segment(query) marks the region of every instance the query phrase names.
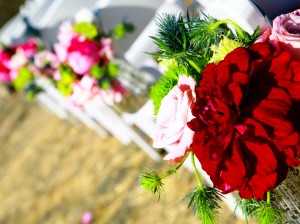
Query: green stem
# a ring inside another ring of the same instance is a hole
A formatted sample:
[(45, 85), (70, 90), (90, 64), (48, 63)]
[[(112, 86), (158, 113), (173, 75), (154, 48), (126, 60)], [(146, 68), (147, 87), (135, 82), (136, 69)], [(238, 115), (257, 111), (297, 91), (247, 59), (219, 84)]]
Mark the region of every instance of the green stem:
[(271, 202), (271, 194), (269, 190), (267, 193), (267, 204), (270, 204)]
[(203, 183), (200, 176), (195, 163), (195, 155), (193, 151), (191, 154), (191, 160), (194, 170), (195, 175), (199, 186), (202, 187), (203, 185)]
[(213, 24), (212, 28), (213, 30), (220, 26), (220, 25), (225, 24), (229, 24), (233, 26), (234, 26), (234, 27), (237, 32), (237, 33), (241, 34), (239, 35), (244, 37), (243, 29), (236, 23), (228, 19), (225, 20), (221, 20), (217, 22), (214, 24)]
[(160, 176), (159, 176), (161, 180), (169, 176), (174, 173), (176, 173), (178, 169), (182, 166), (188, 156), (188, 153), (184, 158), (176, 167), (171, 169), (167, 172), (164, 174)]

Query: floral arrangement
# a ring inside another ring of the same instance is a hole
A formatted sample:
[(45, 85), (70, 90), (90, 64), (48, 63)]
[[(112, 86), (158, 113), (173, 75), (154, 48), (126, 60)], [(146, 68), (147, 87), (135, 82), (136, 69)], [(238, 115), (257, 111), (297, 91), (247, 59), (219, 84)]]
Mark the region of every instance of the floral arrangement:
[[(237, 192), (240, 197), (236, 203), (241, 209), (247, 221), (250, 216), (259, 223), (270, 224), (285, 221), (284, 214), (273, 204), (272, 192), (287, 176), (288, 171), (300, 165), (300, 121), (299, 117), (300, 106), (300, 9), (274, 18), (273, 27), (262, 28), (258, 27), (252, 34), (245, 32), (236, 22), (229, 20), (217, 20), (207, 15), (200, 18), (185, 18), (181, 15), (164, 14), (158, 18), (159, 37), (152, 37), (159, 49), (154, 55), (165, 69), (165, 73), (151, 89), (150, 96), (154, 104), (156, 124), (153, 146), (157, 148), (168, 148), (169, 152), (164, 159), (177, 165), (161, 176), (153, 170), (140, 174), (140, 181), (143, 188), (159, 195), (163, 188), (163, 179), (177, 172), (189, 155), (191, 159), (198, 185), (184, 200), (203, 224), (217, 223), (219, 205), (224, 193)], [(209, 176), (213, 186), (206, 185), (201, 178), (195, 164), (196, 158), (200, 163), (202, 168)]]
[(58, 42), (54, 44), (53, 51), (46, 50), (42, 51), (35, 55), (35, 64), (43, 74), (50, 78), (60, 92), (66, 97), (76, 106), (83, 106), (84, 103), (96, 97), (110, 104), (120, 101), (125, 93), (125, 89), (121, 86), (117, 80), (118, 70), (118, 65), (111, 60), (114, 58), (114, 51), (113, 42), (125, 36), (127, 32), (131, 32), (134, 28), (131, 24), (124, 22), (119, 24), (108, 34), (99, 31), (95, 23), (90, 20), (82, 20), (74, 22), (66, 21), (60, 26), (57, 38)]
[(19, 91), (24, 90), (25, 94), (28, 99), (33, 99), (37, 93), (41, 92), (42, 90), (35, 82), (35, 69), (32, 62), (34, 55), (38, 52), (39, 48), (39, 41), (34, 38), (29, 38), (26, 42), (19, 44), (14, 44), (10, 46), (5, 46), (3, 43), (0, 47), (0, 82), (4, 83), (15, 90)]

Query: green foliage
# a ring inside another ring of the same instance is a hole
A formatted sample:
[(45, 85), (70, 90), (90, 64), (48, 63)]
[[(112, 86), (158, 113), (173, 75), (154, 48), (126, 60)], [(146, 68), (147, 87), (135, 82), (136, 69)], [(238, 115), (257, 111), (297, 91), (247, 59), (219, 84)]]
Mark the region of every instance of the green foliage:
[(63, 96), (67, 96), (71, 95), (73, 90), (71, 84), (76, 80), (76, 76), (70, 67), (66, 66), (63, 65), (58, 68), (60, 72), (61, 76), (61, 78), (56, 84), (57, 87), (60, 92), (61, 92)]
[(255, 210), (253, 212), (253, 218), (260, 224), (274, 224), (282, 222), (286, 219), (284, 217), (281, 213), (281, 211), (274, 207), (269, 203), (263, 203), (262, 205)]
[(236, 208), (238, 207), (240, 208), (242, 212), (245, 217), (246, 223), (248, 223), (248, 217), (250, 217), (256, 209), (257, 209), (261, 206), (260, 202), (254, 199), (250, 199), (239, 198), (236, 202)]
[(57, 83), (57, 88), (63, 96), (70, 96), (72, 94), (73, 90), (71, 85), (67, 85), (63, 83)]
[(243, 30), (242, 33), (243, 34), (237, 33), (238, 38), (243, 45), (248, 46), (249, 46), (254, 43), (258, 36), (259, 36), (260, 32), (260, 27), (257, 27), (251, 36), (250, 34)]
[(183, 200), (184, 201), (188, 201), (188, 207), (189, 209), (190, 207), (197, 217), (198, 220), (203, 224), (216, 224), (218, 220), (218, 209), (220, 208), (219, 203), (221, 200), (222, 196), (220, 192), (220, 191), (215, 188), (210, 187), (206, 186), (198, 186), (198, 187), (194, 189), (194, 191), (187, 195)]
[(198, 49), (198, 51), (202, 56), (202, 66), (207, 64), (211, 57), (213, 53), (210, 48), (213, 45), (218, 45), (221, 40), (223, 36), (227, 36), (229, 38), (233, 38), (233, 35), (230, 29), (226, 26), (216, 26), (214, 25), (218, 22), (214, 18), (204, 15), (204, 18), (196, 18), (192, 19), (189, 23), (190, 24), (189, 29), (190, 41), (193, 48), (194, 49)]
[(99, 81), (99, 84), (100, 88), (106, 90), (111, 88), (112, 84), (110, 79), (103, 79)]
[(142, 173), (139, 178), (141, 186), (147, 191), (152, 192), (150, 193), (154, 194), (158, 193), (158, 201), (160, 198), (160, 194), (162, 190), (163, 192), (163, 185), (161, 177), (153, 170), (149, 169), (149, 171), (147, 172)]
[(37, 85), (35, 81), (32, 81), (26, 85), (25, 90), (24, 88), (26, 98), (30, 100), (34, 100), (37, 94), (41, 93), (42, 91), (43, 93), (43, 89), (39, 86)]
[(154, 107), (154, 113), (156, 116), (160, 107), (161, 103), (162, 100), (175, 85), (177, 85), (179, 74), (184, 74), (188, 75), (188, 72), (186, 67), (182, 66), (178, 67), (169, 67), (165, 74), (166, 75), (161, 76), (159, 80), (151, 87), (150, 92), (150, 98), (152, 99)]
[(110, 62), (108, 65), (107, 69), (108, 75), (110, 78), (116, 78), (118, 74), (119, 70), (119, 66), (117, 64), (113, 63)]
[(124, 21), (124, 22), (121, 23), (115, 26), (112, 31), (112, 35), (115, 40), (118, 40), (124, 37), (126, 34), (134, 31), (134, 27), (133, 24), (129, 23)]
[(74, 32), (82, 35), (86, 37), (86, 38), (91, 40), (98, 36), (98, 32), (97, 28), (94, 24), (87, 22), (81, 22), (79, 23), (75, 23), (73, 29)]
[(105, 74), (105, 69), (106, 71), (105, 67), (102, 67), (96, 64), (94, 64), (91, 69), (90, 72), (91, 76), (97, 79), (98, 79), (102, 78)]
[(21, 67), (18, 73), (18, 76), (16, 78), (12, 83), (15, 89), (18, 90), (23, 90), (28, 83), (32, 80), (34, 79), (34, 77), (31, 71), (26, 67)]
[(244, 215), (245, 215), (246, 223), (248, 223), (248, 217), (252, 217), (255, 220), (260, 224), (274, 224), (283, 222), (285, 219), (281, 212), (270, 203), (264, 200), (258, 201), (254, 199), (243, 199), (241, 198), (237, 200), (236, 204), (241, 210)]

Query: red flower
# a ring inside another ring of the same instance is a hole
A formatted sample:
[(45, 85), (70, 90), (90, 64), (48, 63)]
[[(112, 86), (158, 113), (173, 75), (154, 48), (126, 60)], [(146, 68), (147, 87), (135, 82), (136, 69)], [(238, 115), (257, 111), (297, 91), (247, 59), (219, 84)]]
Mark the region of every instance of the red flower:
[(286, 52), (276, 53), (269, 44), (258, 43), (246, 48), (238, 48), (231, 52), (218, 65), (212, 64), (207, 65), (202, 74), (202, 78), (196, 91), (196, 101), (192, 113), (196, 118), (187, 124), (196, 133), (191, 147), (201, 164), (203, 169), (208, 173), (215, 187), (226, 193), (238, 190), (242, 198), (253, 198), (260, 199), (264, 198), (266, 192), (273, 189), (283, 181), (286, 177), (289, 166), (297, 166), (300, 162), (296, 157), (300, 156), (299, 132), (300, 124), (300, 63), (292, 60), (290, 54)]

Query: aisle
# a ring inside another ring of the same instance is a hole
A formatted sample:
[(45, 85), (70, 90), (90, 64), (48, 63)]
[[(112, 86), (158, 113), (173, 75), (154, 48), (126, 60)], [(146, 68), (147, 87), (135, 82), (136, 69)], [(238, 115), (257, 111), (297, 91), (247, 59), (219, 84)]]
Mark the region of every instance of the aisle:
[[(151, 195), (141, 189), (138, 182), (138, 176), (145, 166), (154, 168), (161, 171), (168, 169), (167, 163), (155, 163), (141, 150), (134, 145), (125, 147), (112, 137), (102, 140), (92, 131), (81, 125), (73, 125), (66, 121), (61, 120), (44, 110), (34, 103), (25, 101), (23, 96), (17, 95), (4, 95), (1, 88), (0, 99), (0, 143), (1, 147), (0, 154), (0, 223), (78, 223), (82, 214), (86, 211), (92, 211), (95, 217), (94, 223), (142, 223), (146, 224), (157, 223), (185, 223), (196, 223), (195, 218), (180, 202), (187, 190), (192, 188), (196, 181), (191, 174), (182, 169), (177, 176), (170, 177), (165, 183), (166, 188), (158, 204), (157, 197)], [(240, 223), (228, 211), (223, 209), (220, 223)]]

